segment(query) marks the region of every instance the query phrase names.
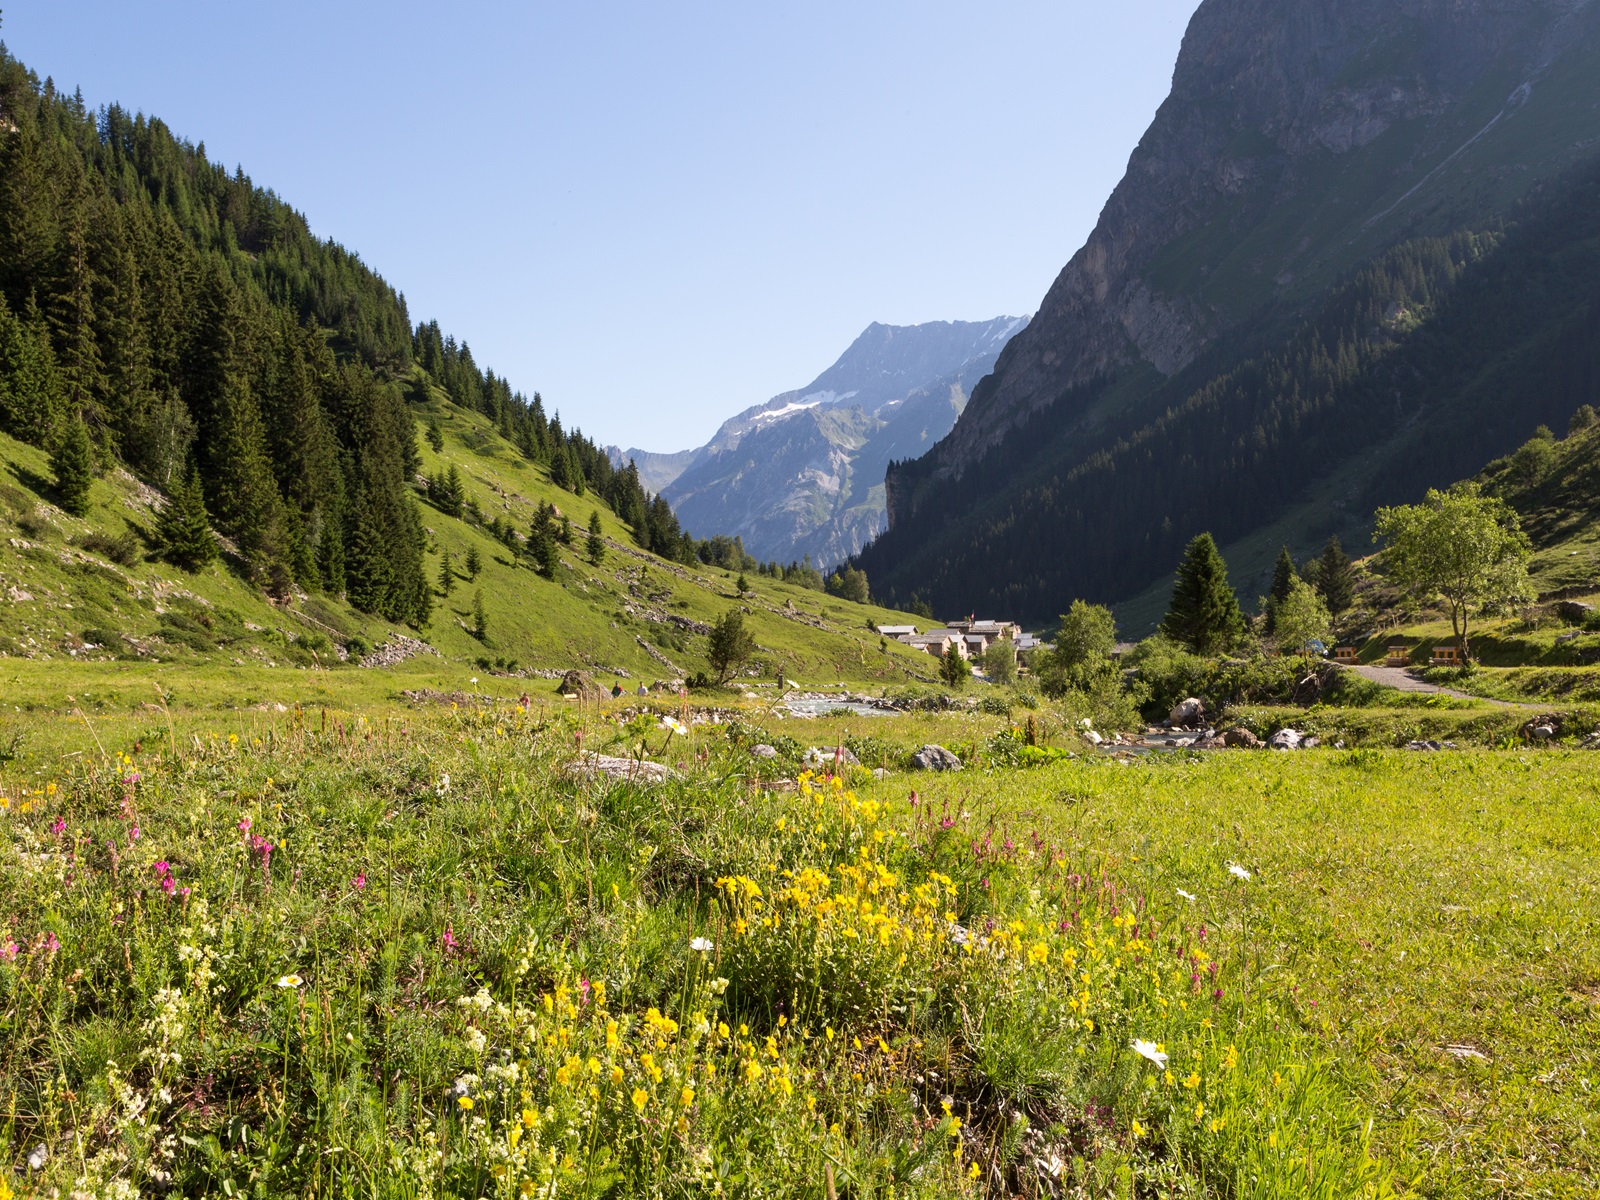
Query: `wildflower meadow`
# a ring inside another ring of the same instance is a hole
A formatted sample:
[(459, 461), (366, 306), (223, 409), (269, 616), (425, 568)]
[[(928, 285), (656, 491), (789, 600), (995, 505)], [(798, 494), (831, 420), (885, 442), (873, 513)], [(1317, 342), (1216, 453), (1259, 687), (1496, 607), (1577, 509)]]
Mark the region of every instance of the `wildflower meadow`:
[[(1464, 754), (1449, 764), (1369, 751), (1251, 759), (1064, 757), (1030, 767), (991, 762), (973, 745), (967, 771), (937, 776), (752, 761), (752, 725), (616, 723), (505, 707), (350, 714), (320, 726), (302, 713), (180, 739), (83, 732), (85, 751), (13, 771), (0, 812), (0, 1196), (994, 1196), (1353, 1197), (1595, 1193), (1600, 991), (1594, 851), (1600, 796), (1579, 755)], [(585, 748), (630, 752), (675, 772), (652, 784), (568, 770)], [(924, 732), (909, 716), (838, 734), (896, 764)]]

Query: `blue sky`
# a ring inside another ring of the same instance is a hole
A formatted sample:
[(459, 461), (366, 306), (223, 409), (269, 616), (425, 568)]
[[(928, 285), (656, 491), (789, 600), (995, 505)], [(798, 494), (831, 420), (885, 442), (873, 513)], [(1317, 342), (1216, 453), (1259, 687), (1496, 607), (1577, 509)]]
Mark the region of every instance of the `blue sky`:
[(306, 213), (314, 230), (350, 246), (406, 294), (413, 318), (436, 318), (491, 366), (602, 441), (666, 450), (702, 443), (725, 416), (820, 374), (867, 323), (986, 318), (1031, 311), (1089, 230), (1165, 92), (1193, 0), (1123, 0), (1119, 3), (908, 0), (647, 4), (281, 0), (275, 3), (174, 0), (9, 0), (0, 33), (14, 55), (95, 106), (112, 101), (153, 114)]

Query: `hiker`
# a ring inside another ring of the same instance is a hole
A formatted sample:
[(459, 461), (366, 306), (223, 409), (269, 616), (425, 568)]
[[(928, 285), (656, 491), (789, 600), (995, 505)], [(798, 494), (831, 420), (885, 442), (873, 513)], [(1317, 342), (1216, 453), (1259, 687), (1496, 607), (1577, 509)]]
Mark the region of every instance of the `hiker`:
[(648, 697), (649, 694), (647, 685), (643, 682), (641, 682), (638, 689), (637, 694), (640, 697)]
[(611, 693), (613, 700), (619, 699), (624, 694), (619, 681), (614, 683)]

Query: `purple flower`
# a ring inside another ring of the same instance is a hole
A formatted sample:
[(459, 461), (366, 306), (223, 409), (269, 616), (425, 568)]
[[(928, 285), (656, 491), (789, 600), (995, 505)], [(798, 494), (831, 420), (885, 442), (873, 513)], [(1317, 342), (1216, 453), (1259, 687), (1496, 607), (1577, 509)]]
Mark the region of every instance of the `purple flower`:
[(52, 954), (59, 950), (61, 945), (55, 934), (50, 931), (46, 936), (44, 947), (47, 952)]
[(135, 823), (130, 829), (129, 834), (129, 838), (130, 844), (137, 841), (141, 835), (140, 827)]
[(59, 838), (64, 832), (66, 828), (66, 824), (64, 818), (58, 817), (52, 826), (52, 833)]
[(9, 961), (14, 961), (17, 956), (19, 949), (17, 943), (13, 940), (8, 940), (4, 944), (0, 944), (0, 958)]
[(358, 892), (362, 891), (366, 885), (367, 881), (363, 871), (351, 880), (351, 886)]

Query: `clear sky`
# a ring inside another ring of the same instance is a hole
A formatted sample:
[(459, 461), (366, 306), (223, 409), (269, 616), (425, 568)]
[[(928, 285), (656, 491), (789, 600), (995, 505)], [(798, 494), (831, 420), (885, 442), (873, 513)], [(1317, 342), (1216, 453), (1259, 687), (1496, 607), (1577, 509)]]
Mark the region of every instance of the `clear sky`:
[(1168, 87), (1181, 36), (1197, 0), (878, 0), (712, 3), (347, 0), (3, 0), (1, 36), (15, 56), (96, 107), (109, 101), (152, 114), (304, 211), (316, 233), (343, 242), (406, 294), (413, 320), (435, 318), (490, 366), (601, 441), (668, 451), (700, 444), (731, 413), (811, 380), (872, 320), (899, 324), (1029, 313), (1086, 235)]

